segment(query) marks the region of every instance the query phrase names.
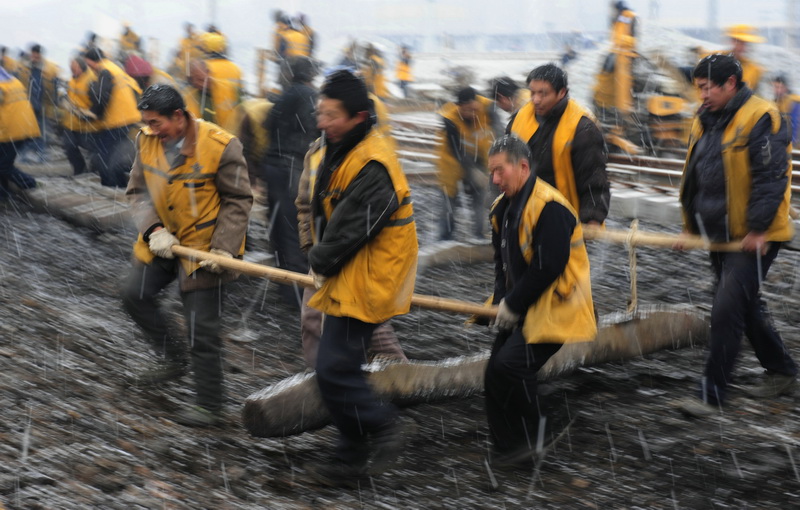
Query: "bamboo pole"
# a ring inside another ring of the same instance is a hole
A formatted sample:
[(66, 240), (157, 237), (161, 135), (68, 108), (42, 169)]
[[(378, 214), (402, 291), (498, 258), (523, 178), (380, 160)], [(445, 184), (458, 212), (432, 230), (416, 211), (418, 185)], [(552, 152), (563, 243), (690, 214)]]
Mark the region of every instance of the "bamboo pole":
[(657, 248), (671, 248), (679, 241), (685, 250), (699, 249), (712, 251), (735, 252), (742, 251), (741, 242), (717, 243), (710, 243), (707, 239), (694, 235), (681, 235), (657, 233), (636, 230), (628, 231), (605, 229), (599, 226), (584, 224), (582, 226), (585, 240), (596, 240), (613, 243), (626, 244), (633, 246), (643, 246)]
[[(257, 277), (265, 278), (283, 284), (296, 284), (313, 289), (314, 285), (312, 276), (218, 255), (182, 246), (176, 245), (172, 247), (172, 252), (177, 256), (197, 261), (210, 260), (229, 270)], [(496, 317), (497, 311), (497, 306), (487, 306), (453, 299), (417, 294), (412, 294), (411, 305), (423, 308), (442, 311), (475, 315), (492, 319)]]

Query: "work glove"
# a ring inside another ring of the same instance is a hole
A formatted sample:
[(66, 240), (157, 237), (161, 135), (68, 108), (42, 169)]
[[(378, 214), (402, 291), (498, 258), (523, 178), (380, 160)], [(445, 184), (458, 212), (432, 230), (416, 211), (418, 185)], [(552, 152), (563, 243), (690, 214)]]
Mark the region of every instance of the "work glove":
[(495, 323), (500, 331), (512, 331), (520, 320), (520, 314), (515, 312), (510, 309), (504, 299), (499, 302)]
[[(218, 262), (210, 260), (202, 260), (198, 263), (200, 267), (205, 269), (210, 272), (220, 274), (224, 272), (227, 268), (222, 267)], [(223, 257), (233, 259), (233, 255), (230, 253), (224, 250), (213, 248), (209, 250), (209, 253)]]
[(175, 258), (170, 248), (174, 245), (179, 245), (180, 243), (178, 239), (165, 228), (162, 228), (151, 233), (149, 237), (149, 248), (152, 253), (159, 257), (170, 259)]
[(318, 290), (324, 285), (327, 279), (328, 278), (324, 276), (316, 273), (312, 270), (310, 271), (311, 275), (313, 279), (315, 289)]

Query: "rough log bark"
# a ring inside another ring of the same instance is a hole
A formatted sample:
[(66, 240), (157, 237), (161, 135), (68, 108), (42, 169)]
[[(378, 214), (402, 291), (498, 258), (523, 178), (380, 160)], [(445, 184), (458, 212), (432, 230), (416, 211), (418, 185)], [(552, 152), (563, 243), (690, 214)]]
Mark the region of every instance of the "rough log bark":
[[(568, 374), (580, 367), (634, 358), (654, 351), (680, 348), (707, 342), (709, 326), (703, 314), (687, 306), (641, 308), (632, 314), (612, 314), (600, 320), (598, 336), (594, 342), (567, 344), (545, 364), (538, 374), (541, 381)], [(376, 362), (366, 367), (369, 383), (380, 398), (402, 405), (409, 405), (451, 398), (465, 397), (483, 390), (483, 377), (489, 354), (485, 352), (473, 356), (452, 358), (437, 362), (412, 362), (408, 363)], [(252, 394), (246, 399), (242, 414), (243, 423), (251, 435), (258, 437), (284, 437), (323, 427), (330, 422), (330, 416), (322, 402), (314, 373), (293, 376)]]

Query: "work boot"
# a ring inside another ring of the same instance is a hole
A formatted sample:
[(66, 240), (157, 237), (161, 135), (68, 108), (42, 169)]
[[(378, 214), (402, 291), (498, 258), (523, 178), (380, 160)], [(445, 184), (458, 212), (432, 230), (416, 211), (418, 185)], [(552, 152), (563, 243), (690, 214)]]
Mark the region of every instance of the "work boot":
[(750, 388), (746, 389), (747, 394), (756, 398), (774, 398), (784, 394), (791, 393), (795, 386), (797, 375), (786, 375), (771, 371), (766, 371), (764, 378), (760, 383)]
[(196, 405), (183, 409), (174, 416), (173, 420), (182, 425), (193, 427), (206, 428), (219, 425), (222, 420), (221, 412), (214, 412), (198, 405)]
[(127, 382), (132, 386), (143, 387), (155, 386), (172, 380), (180, 378), (188, 372), (187, 363), (182, 360), (167, 360), (161, 359), (152, 366), (129, 377)]
[(412, 435), (415, 428), (415, 424), (402, 418), (398, 418), (383, 428), (375, 432), (370, 435), (370, 448), (371, 452), (368, 471), (369, 475), (379, 475), (395, 466), (399, 457), (405, 446), (408, 437)]
[(675, 406), (686, 416), (696, 418), (703, 418), (713, 416), (719, 414), (721, 410), (720, 406), (708, 403), (696, 397), (685, 397), (675, 402)]

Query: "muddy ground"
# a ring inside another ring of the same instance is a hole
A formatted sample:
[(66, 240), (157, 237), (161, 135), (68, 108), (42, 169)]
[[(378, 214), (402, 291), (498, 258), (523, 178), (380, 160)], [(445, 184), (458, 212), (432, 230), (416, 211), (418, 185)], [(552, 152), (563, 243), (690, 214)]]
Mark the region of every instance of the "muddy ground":
[[(155, 389), (125, 388), (122, 377), (152, 361), (139, 332), (121, 308), (117, 290), (129, 266), (131, 232), (93, 233), (31, 210), (15, 199), (0, 206), (0, 444), (0, 507), (19, 509), (127, 509), (496, 508), (781, 509), (799, 505), (800, 422), (796, 395), (757, 402), (735, 388), (723, 415), (705, 420), (685, 420), (671, 402), (694, 391), (703, 361), (702, 346), (584, 369), (542, 387), (552, 400), (583, 416), (536, 472), (494, 473), (501, 490), (490, 491), (490, 476), (484, 463), (488, 448), (482, 396), (407, 408), (402, 412), (417, 425), (400, 467), (355, 490), (321, 488), (311, 482), (302, 464), (327, 457), (335, 434), (331, 428), (282, 439), (251, 438), (238, 421), (243, 399), (252, 392), (303, 370), (297, 313), (279, 302), (274, 284), (245, 278), (230, 286), (225, 342), (227, 402), (225, 426), (207, 430), (187, 429), (169, 420), (172, 413), (192, 398), (188, 379)], [(640, 303), (691, 303), (708, 309), (712, 277), (704, 254), (640, 250), (638, 260)], [(394, 321), (409, 358), (432, 360), (489, 349), (493, 334), (484, 327), (464, 328), (462, 316), (418, 310)], [(800, 358), (799, 253), (785, 251), (774, 265), (764, 291), (791, 352)], [(480, 302), (491, 287), (491, 265), (454, 263), (421, 273), (416, 292)], [(628, 258), (624, 248), (591, 244), (595, 300), (601, 314), (624, 309), (629, 295)], [(434, 190), (420, 187), (414, 191), (422, 244), (434, 241)], [(737, 372), (739, 385), (755, 383), (761, 371), (750, 350), (745, 348)], [(176, 325), (180, 324), (178, 292), (172, 287), (163, 301)], [(263, 233), (256, 232), (256, 242), (265, 242)], [(668, 227), (640, 225), (658, 231)]]

